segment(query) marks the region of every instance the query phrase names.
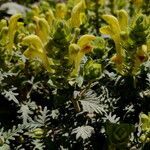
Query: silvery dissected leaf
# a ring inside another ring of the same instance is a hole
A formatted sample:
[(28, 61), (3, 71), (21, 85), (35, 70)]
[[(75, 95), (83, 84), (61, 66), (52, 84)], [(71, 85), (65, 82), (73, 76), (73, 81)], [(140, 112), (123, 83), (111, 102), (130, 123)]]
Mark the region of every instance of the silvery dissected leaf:
[(22, 148), (22, 145), (20, 145), (16, 147), (16, 150), (25, 150), (25, 148)]
[(10, 150), (10, 148), (8, 144), (4, 144), (4, 145), (0, 147), (0, 150)]
[(55, 109), (54, 111), (53, 109), (50, 115), (53, 119), (57, 119), (60, 113), (59, 113), (58, 109)]
[(6, 78), (10, 76), (14, 76), (18, 74), (17, 73), (7, 72), (3, 72), (1, 69), (0, 72), (0, 83), (3, 79), (4, 81), (4, 78)]
[(148, 83), (149, 87), (150, 85), (150, 73), (147, 74), (147, 79), (146, 79)]
[(4, 90), (2, 93), (10, 102), (12, 100), (13, 101), (17, 104), (19, 104), (19, 102), (17, 98), (15, 97), (19, 95), (18, 93), (14, 92), (14, 91), (18, 88), (14, 87), (10, 89), (9, 90), (9, 91)]
[(72, 134), (76, 134), (76, 139), (79, 139), (80, 137), (84, 140), (91, 137), (91, 136), (94, 132), (94, 128), (90, 126), (81, 126), (79, 127), (78, 127), (74, 129), (73, 128)]
[(8, 2), (3, 4), (2, 4), (0, 8), (0, 10), (6, 10), (7, 14), (12, 15), (19, 13), (21, 13), (24, 17), (26, 14), (26, 12), (30, 10), (30, 9), (26, 7), (21, 5), (14, 2)]
[(20, 133), (23, 133), (23, 129), (24, 129), (27, 127), (23, 124), (19, 124), (16, 126), (14, 125), (11, 130), (10, 128), (8, 131), (4, 132), (3, 133), (2, 137), (3, 136), (5, 140), (5, 143), (10, 144), (11, 139), (12, 140), (15, 140), (16, 135), (17, 136), (19, 136)]
[(15, 56), (19, 57), (20, 60), (21, 58), (22, 62), (24, 62), (25, 63), (27, 58), (20, 52), (18, 51), (13, 53), (15, 54)]
[(118, 123), (120, 118), (121, 117), (116, 117), (118, 116), (114, 115), (110, 112), (108, 115), (107, 113), (103, 119), (105, 121), (110, 121), (112, 123)]
[(79, 96), (80, 92), (78, 91), (74, 91), (73, 96), (74, 100), (75, 99)]
[(42, 141), (43, 140), (38, 139), (34, 139), (32, 142), (32, 143), (34, 146), (33, 150), (44, 150), (45, 147)]
[(85, 97), (86, 98), (79, 100), (80, 101), (82, 106), (83, 106), (83, 110), (84, 112), (93, 113), (93, 112), (100, 113), (100, 114), (105, 113), (105, 105), (99, 103), (99, 99), (102, 97), (97, 97), (97, 95), (94, 91), (93, 93), (93, 90), (89, 90), (86, 94), (85, 92)]
[(131, 105), (128, 105), (123, 109), (128, 112), (125, 113), (131, 112), (134, 112), (134, 105), (132, 103)]
[(20, 110), (19, 109), (18, 113), (22, 113), (21, 118), (23, 119), (23, 123), (26, 124), (28, 119), (29, 118), (30, 118), (29, 114), (30, 116), (33, 112), (29, 109), (28, 105), (26, 105), (22, 104)]
[(105, 112), (105, 111), (102, 105), (98, 104), (97, 101), (92, 101), (84, 100), (80, 100), (81, 103), (83, 107), (83, 111), (90, 113), (97, 112), (95, 113), (100, 113), (101, 114)]
[(117, 76), (114, 72), (110, 72), (106, 70), (104, 70), (104, 75), (107, 75), (110, 79), (111, 80), (115, 80)]
[(38, 124), (39, 127), (49, 125), (49, 123), (50, 117), (49, 119), (50, 115), (49, 110), (48, 111), (47, 107), (43, 107), (45, 108), (39, 112), (41, 113), (39, 115), (35, 117), (35, 121), (37, 125)]
[(145, 95), (143, 96), (150, 97), (150, 89), (148, 89), (142, 93)]
[(22, 104), (21, 103), (20, 108), (18, 112), (19, 113), (21, 113), (20, 119), (21, 117), (23, 120), (23, 124), (25, 124), (29, 121), (27, 120), (31, 120), (30, 114), (31, 116), (33, 113), (33, 109), (34, 111), (37, 107), (35, 103), (35, 102), (28, 101), (26, 104)]

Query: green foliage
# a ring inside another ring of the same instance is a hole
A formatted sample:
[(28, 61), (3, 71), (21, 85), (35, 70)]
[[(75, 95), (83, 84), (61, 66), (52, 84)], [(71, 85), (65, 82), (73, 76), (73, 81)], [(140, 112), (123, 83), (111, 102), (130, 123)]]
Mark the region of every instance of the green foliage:
[[(45, 150), (49, 149), (53, 150), (60, 149), (87, 149), (91, 150), (104, 149), (117, 150), (130, 149), (146, 149), (149, 145), (150, 141), (149, 114), (150, 106), (149, 104), (150, 92), (150, 22), (148, 4), (142, 0), (134, 0), (130, 2), (118, 0), (70, 0), (61, 2), (59, 1), (48, 0), (40, 1), (32, 6), (33, 1), (29, 0), (25, 2), (17, 1), (21, 4), (25, 4), (27, 7), (22, 7), (17, 5), (12, 2), (12, 6), (17, 7), (18, 13), (13, 11), (12, 15), (3, 9), (0, 24), (0, 129), (0, 149), (4, 150), (15, 149), (34, 149)], [(25, 11), (18, 9), (24, 8)]]
[(88, 80), (92, 79), (95, 79), (100, 77), (101, 75), (101, 65), (98, 63), (94, 62), (91, 60), (90, 60), (85, 64), (84, 69), (84, 75), (85, 79), (90, 79)]
[(108, 137), (109, 143), (108, 145), (109, 149), (113, 149), (116, 148), (120, 149), (124, 149), (125, 146), (126, 148), (126, 143), (128, 142), (130, 134), (133, 132), (134, 132), (134, 127), (133, 125), (125, 124), (117, 124), (107, 123), (106, 126), (106, 133)]

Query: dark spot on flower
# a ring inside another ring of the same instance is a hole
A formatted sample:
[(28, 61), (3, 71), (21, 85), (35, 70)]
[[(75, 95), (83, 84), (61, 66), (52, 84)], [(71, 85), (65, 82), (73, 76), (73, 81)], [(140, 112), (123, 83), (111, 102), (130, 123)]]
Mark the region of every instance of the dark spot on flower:
[(138, 56), (138, 59), (142, 62), (144, 62), (146, 59), (146, 57), (144, 56)]
[(82, 51), (85, 51), (83, 52), (87, 53), (91, 52), (93, 48), (92, 47), (91, 45), (85, 45), (84, 47), (83, 45)]

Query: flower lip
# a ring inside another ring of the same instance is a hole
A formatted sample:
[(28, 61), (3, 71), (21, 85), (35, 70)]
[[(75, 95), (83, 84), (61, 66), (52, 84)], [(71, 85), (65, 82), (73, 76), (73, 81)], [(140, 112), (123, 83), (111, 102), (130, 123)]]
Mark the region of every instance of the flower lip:
[(138, 56), (138, 59), (142, 62), (143, 62), (148, 59), (147, 58), (146, 56)]
[(87, 53), (91, 52), (93, 48), (92, 45), (88, 44), (86, 45), (84, 45), (81, 50), (86, 53)]

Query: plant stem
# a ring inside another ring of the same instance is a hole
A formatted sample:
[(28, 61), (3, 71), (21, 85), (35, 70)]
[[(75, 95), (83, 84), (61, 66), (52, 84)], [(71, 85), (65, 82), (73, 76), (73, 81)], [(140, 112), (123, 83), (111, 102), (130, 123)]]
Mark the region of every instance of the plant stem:
[(81, 108), (80, 108), (78, 100), (74, 99), (70, 100), (72, 101), (74, 108), (78, 114), (81, 110)]
[(76, 99), (72, 98), (72, 100), (71, 100), (73, 104), (74, 108), (78, 114), (81, 110), (79, 103), (79, 101), (78, 101), (86, 92), (90, 87), (92, 83), (92, 81), (90, 81), (85, 88), (81, 91), (79, 95)]
[(116, 3), (115, 5), (115, 0), (111, 0), (111, 13), (114, 14), (115, 14), (115, 7)]

